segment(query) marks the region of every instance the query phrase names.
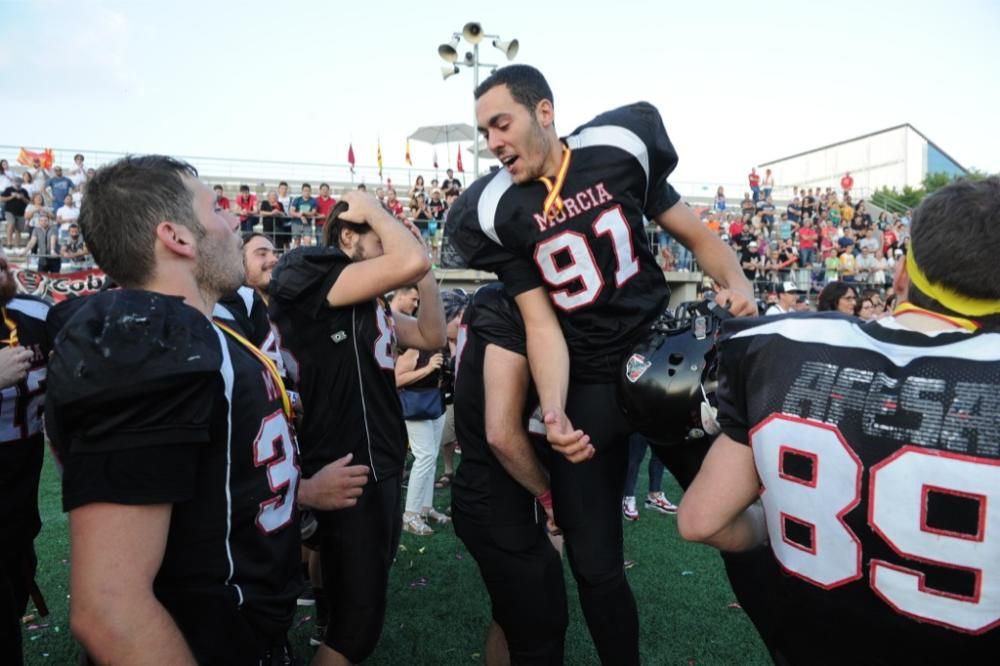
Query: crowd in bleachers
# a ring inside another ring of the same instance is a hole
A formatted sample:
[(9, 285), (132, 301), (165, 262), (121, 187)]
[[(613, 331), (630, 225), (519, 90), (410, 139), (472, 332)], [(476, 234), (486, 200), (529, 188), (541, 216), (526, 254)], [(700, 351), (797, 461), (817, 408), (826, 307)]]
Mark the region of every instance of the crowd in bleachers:
[[(777, 287), (787, 282), (793, 282), (807, 294), (817, 294), (828, 284), (839, 281), (861, 290), (874, 290), (884, 296), (891, 283), (895, 265), (903, 255), (909, 224), (909, 216), (878, 211), (873, 214), (864, 200), (855, 200), (851, 193), (849, 175), (841, 181), (842, 190), (831, 187), (793, 188), (791, 199), (782, 207), (777, 206), (772, 198), (773, 180), (769, 170), (762, 181), (755, 171), (750, 173), (748, 190), (737, 204), (727, 198), (722, 187), (718, 188), (713, 204), (700, 211), (702, 220), (738, 253), (745, 274), (763, 300), (777, 291)], [(694, 268), (690, 252), (661, 230), (652, 231), (664, 270), (688, 271)]]

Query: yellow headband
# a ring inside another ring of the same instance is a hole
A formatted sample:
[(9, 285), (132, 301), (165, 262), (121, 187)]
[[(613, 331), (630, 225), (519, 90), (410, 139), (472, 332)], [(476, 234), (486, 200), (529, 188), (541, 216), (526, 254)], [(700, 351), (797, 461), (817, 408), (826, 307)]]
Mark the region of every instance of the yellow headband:
[(909, 279), (922, 293), (949, 309), (960, 314), (973, 317), (1000, 314), (1000, 299), (980, 299), (967, 296), (942, 285), (932, 283), (917, 266), (911, 246), (906, 254), (906, 266)]

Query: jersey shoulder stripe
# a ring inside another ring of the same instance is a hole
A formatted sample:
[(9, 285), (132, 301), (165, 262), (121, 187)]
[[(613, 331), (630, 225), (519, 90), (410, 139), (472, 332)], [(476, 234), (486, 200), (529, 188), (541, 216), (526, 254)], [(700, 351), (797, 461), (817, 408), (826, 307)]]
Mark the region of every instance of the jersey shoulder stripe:
[(50, 309), (50, 305), (44, 301), (21, 297), (15, 297), (5, 306), (10, 310), (17, 311), (27, 316), (40, 320), (44, 322)]
[(477, 215), (480, 227), (483, 233), (495, 243), (502, 245), (496, 230), (496, 216), (500, 201), (503, 196), (514, 184), (509, 172), (502, 168), (498, 173), (493, 176), (484, 188), (477, 203)]
[(650, 170), (649, 163), (649, 153), (647, 145), (640, 137), (630, 130), (624, 127), (616, 125), (603, 125), (582, 128), (565, 139), (568, 146), (571, 150), (577, 150), (594, 147), (608, 147), (617, 148), (630, 154), (637, 160), (644, 171), (648, 188)]

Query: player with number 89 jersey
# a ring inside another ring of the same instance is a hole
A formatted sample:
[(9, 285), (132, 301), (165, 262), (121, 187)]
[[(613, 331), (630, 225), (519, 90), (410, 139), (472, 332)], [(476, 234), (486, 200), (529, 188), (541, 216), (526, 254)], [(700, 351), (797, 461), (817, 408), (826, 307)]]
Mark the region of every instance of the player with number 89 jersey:
[[(993, 256), (999, 240), (1000, 178), (977, 183), (957, 182), (926, 198), (914, 215), (907, 257), (896, 276), (895, 291), (907, 298), (888, 318), (865, 323), (838, 313), (794, 314), (725, 324), (720, 345), (719, 420), (722, 430), (682, 502), (678, 524), (683, 536), (727, 550), (742, 550), (767, 539), (782, 574), (776, 577), (775, 631), (768, 645), (791, 664), (959, 664), (995, 664), (1000, 650), (1000, 277)], [(959, 248), (967, 248), (962, 262), (954, 261)]]

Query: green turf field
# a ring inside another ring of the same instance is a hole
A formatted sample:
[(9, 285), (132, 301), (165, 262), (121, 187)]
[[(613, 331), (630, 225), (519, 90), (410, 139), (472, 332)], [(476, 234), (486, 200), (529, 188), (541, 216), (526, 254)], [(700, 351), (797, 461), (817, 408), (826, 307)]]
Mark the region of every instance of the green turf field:
[[(751, 624), (742, 611), (728, 606), (735, 600), (724, 575), (720, 557), (711, 549), (682, 542), (676, 532), (674, 517), (643, 510), (640, 521), (625, 524), (625, 558), (634, 563), (627, 572), (640, 609), (642, 663), (688, 666), (769, 664), (770, 660)], [(381, 642), (368, 664), (482, 664), (482, 642), (488, 621), (488, 600), (475, 563), (448, 525), (429, 538), (404, 534), (392, 575), (386, 623)], [(61, 512), (59, 481), (51, 457), (47, 457), (41, 483), (40, 504), (44, 526), (36, 545), (39, 559), (38, 581), (52, 611), (48, 618), (37, 618), (23, 631), (26, 664), (76, 664), (77, 650), (68, 630), (68, 541), (66, 516)], [(584, 623), (567, 565), (567, 586), (570, 597), (570, 624), (566, 644), (566, 664), (596, 665), (598, 661)], [(300, 609), (293, 640), (300, 657), (312, 656), (307, 639), (312, 626), (311, 610)], [(665, 489), (670, 499), (677, 501), (679, 491), (667, 474)], [(646, 487), (645, 464), (640, 472), (637, 496), (644, 497)], [(437, 491), (436, 506), (443, 509), (449, 502), (446, 491)]]

